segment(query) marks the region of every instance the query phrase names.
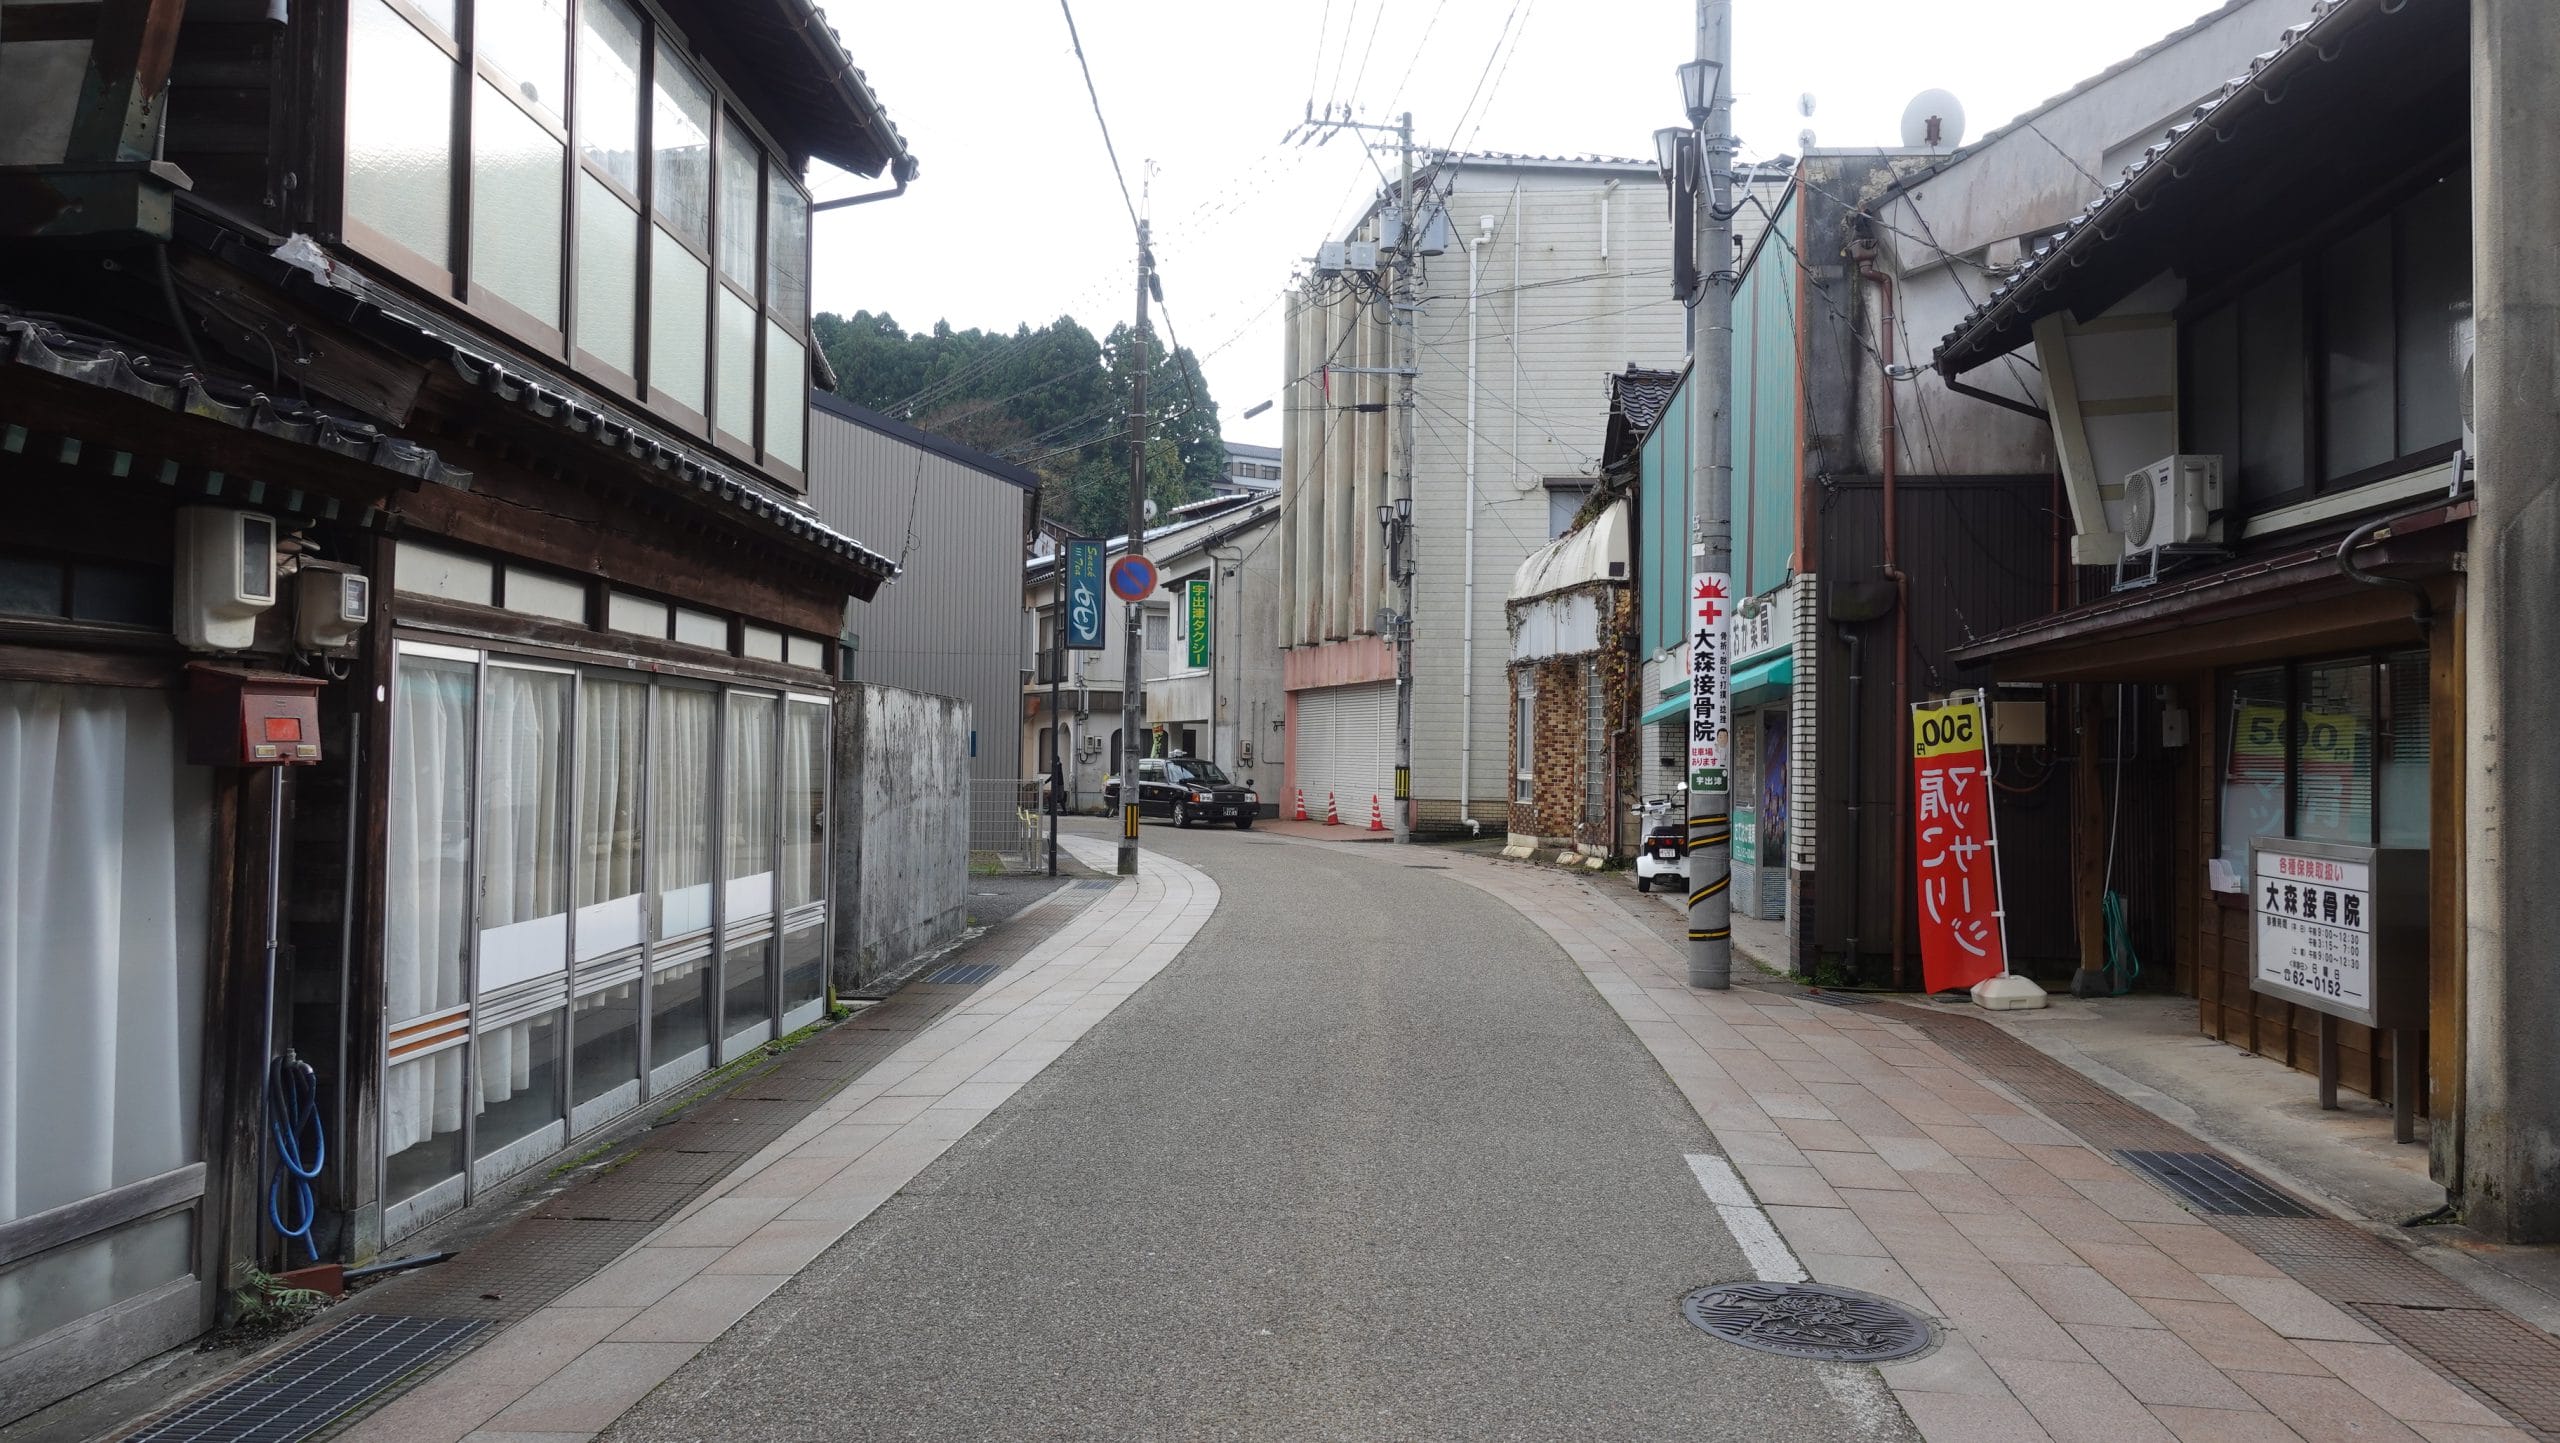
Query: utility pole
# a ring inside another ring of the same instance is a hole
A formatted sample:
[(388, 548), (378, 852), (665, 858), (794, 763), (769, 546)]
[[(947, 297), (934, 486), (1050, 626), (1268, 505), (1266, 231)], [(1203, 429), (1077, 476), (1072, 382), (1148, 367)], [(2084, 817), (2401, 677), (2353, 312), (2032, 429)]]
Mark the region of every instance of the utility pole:
[(1052, 550), (1053, 598), (1049, 646), (1046, 655), (1050, 670), (1047, 727), (1049, 737), (1050, 775), (1043, 783), (1043, 805), (1048, 814), (1047, 874), (1054, 878), (1057, 874), (1059, 816), (1065, 804), (1064, 732), (1060, 706), (1065, 649), (1067, 550), (1062, 540)]
[[(1138, 273), (1131, 407), (1129, 416), (1130, 478), (1126, 556), (1144, 555), (1146, 487), (1145, 462), (1148, 434), (1145, 388), (1151, 357), (1148, 341), (1148, 307), (1158, 285), (1152, 259), (1149, 221), (1139, 220)], [(1137, 868), (1141, 792), (1137, 762), (1144, 749), (1140, 741), (1145, 704), (1142, 688), (1143, 602), (1126, 605), (1122, 740), (1119, 761), (1119, 793), (1124, 828), (1117, 849), (1117, 875), (1135, 876)]]
[(1416, 318), (1420, 303), (1416, 283), (1421, 240), (1414, 197), (1413, 117), (1401, 112), (1394, 127), (1350, 119), (1347, 103), (1341, 115), (1307, 121), (1290, 132), (1300, 143), (1341, 130), (1392, 132), (1397, 137), (1400, 165), (1396, 202), (1397, 240), (1391, 249), (1393, 274), (1386, 296), (1396, 352), (1390, 367), (1326, 366), (1330, 373), (1348, 375), (1390, 374), (1396, 380), (1397, 444), (1394, 485), (1379, 518), (1388, 548), (1388, 579), (1396, 589), (1396, 605), (1376, 618), (1380, 633), (1396, 650), (1396, 739), (1392, 828), (1394, 843), (1407, 844), (1412, 841), (1411, 764), (1413, 701), (1413, 630), (1415, 557), (1413, 548), (1415, 384), (1418, 367)]
[[(1706, 689), (1704, 708), (1693, 695), (1691, 768), (1686, 846), (1690, 986), (1715, 989), (1729, 988), (1731, 971), (1729, 733), (1729, 622), (1731, 614), (1731, 433), (1733, 262), (1726, 197), (1736, 143), (1731, 133), (1730, 0), (1697, 0), (1697, 63), (1704, 68), (1704, 88), (1688, 87), (1704, 165), (1696, 199), (1699, 289), (1690, 299), (1695, 311), (1691, 406), (1693, 437), (1692, 512), (1694, 519), (1691, 610), (1692, 646), (1707, 651), (1709, 660), (1692, 660), (1692, 687)], [(1701, 721), (1713, 733), (1713, 766), (1701, 768), (1695, 745)]]

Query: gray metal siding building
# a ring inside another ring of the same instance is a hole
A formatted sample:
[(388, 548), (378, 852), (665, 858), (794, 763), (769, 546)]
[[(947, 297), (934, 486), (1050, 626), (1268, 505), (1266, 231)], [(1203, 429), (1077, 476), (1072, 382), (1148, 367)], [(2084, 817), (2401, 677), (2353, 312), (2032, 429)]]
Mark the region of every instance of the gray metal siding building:
[(809, 499), (825, 520), (904, 562), (903, 574), (851, 614), (858, 645), (848, 657), (852, 679), (967, 700), (974, 708), (975, 748), (969, 772), (978, 779), (1021, 778), (1021, 669), (1026, 652), (1021, 611), (1026, 530), (1039, 483), (1035, 473), (822, 392), (813, 392), (808, 455)]

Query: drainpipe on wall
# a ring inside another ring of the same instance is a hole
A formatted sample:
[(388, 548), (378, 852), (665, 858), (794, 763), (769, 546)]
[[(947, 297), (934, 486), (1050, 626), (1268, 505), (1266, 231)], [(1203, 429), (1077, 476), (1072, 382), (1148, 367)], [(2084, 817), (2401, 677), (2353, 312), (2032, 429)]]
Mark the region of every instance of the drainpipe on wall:
[(1477, 484), (1478, 326), (1481, 250), (1491, 240), (1491, 217), (1480, 217), (1480, 235), (1469, 243), (1470, 275), (1468, 307), (1467, 401), (1466, 407), (1464, 559), (1462, 621), (1462, 713), (1460, 771), (1460, 819), (1473, 835), (1481, 835), (1482, 822), (1472, 816), (1472, 748), (1473, 734), (1475, 583)]
[[(1860, 277), (1877, 287), (1879, 354), (1883, 369), (1880, 381), (1879, 437), (1882, 480), (1882, 574), (1895, 584), (1893, 722), (1891, 728), (1898, 780), (1902, 770), (1900, 759), (1907, 754), (1909, 633), (1908, 628), (1908, 577), (1897, 565), (1898, 513), (1897, 496), (1898, 442), (1894, 364), (1894, 287), (1892, 277), (1874, 267), (1878, 247), (1868, 240), (1853, 248)], [(1906, 789), (1897, 780), (1894, 792), (1891, 973), (1897, 990), (1908, 988), (1905, 929), (1909, 837)]]

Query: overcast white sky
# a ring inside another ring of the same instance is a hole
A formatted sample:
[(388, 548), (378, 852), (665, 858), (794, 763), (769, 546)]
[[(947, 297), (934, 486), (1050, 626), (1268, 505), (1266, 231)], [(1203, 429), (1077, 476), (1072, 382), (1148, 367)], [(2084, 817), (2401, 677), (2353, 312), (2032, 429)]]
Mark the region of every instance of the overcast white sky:
[[(1298, 261), (1346, 222), (1380, 174), (1349, 136), (1319, 148), (1280, 143), (1309, 102), (1347, 101), (1367, 120), (1410, 108), (1423, 142), (1512, 151), (1650, 156), (1652, 129), (1681, 121), (1674, 66), (1694, 52), (1693, 0), (1076, 0), (1076, 22), (1133, 193), (1148, 162), (1157, 254), (1177, 338), (1201, 354), (1229, 439), (1276, 445), (1278, 410), (1245, 422), (1241, 412), (1274, 393), (1283, 368), (1276, 302)], [(979, 0), (939, 5), (840, 4), (833, 18), (923, 167), (906, 197), (818, 217), (815, 303), (821, 309), (887, 311), (912, 332), (935, 322), (1006, 330), (1070, 313), (1098, 335), (1131, 313), (1133, 238), (1055, 0)], [(1825, 146), (1894, 144), (1906, 101), (1931, 86), (1958, 94), (1974, 137), (2220, 4), (2203, 0), (1735, 0), (1736, 125), (1747, 159), (1796, 150), (1805, 127)], [(866, 187), (828, 172), (813, 179), (821, 198)], [(1817, 97), (1810, 120), (1797, 111), (1803, 93)]]

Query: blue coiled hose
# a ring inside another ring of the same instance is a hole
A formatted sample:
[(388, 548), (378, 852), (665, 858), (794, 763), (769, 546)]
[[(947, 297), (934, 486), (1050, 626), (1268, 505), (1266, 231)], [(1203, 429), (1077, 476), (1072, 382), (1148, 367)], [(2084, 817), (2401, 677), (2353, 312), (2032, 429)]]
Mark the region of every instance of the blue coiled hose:
[[(309, 1261), (318, 1262), (317, 1247), (311, 1235), (318, 1208), (313, 1184), (326, 1162), (326, 1142), (316, 1072), (290, 1051), (272, 1062), (266, 1080), (268, 1121), (279, 1164), (271, 1178), (268, 1202), (270, 1222), (283, 1239), (300, 1239)], [(289, 1224), (285, 1216), (288, 1192), (295, 1222)]]

